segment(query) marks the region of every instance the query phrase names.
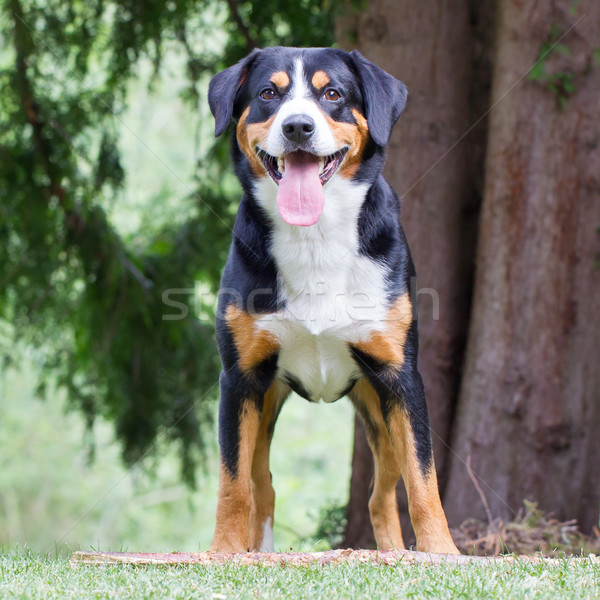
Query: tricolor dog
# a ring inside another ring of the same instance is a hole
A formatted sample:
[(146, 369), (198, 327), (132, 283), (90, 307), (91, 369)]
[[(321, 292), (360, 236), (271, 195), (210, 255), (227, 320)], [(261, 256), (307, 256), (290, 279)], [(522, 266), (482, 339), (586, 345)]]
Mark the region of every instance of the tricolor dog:
[(389, 133), (405, 106), (406, 86), (355, 52), (332, 49), (274, 48), (259, 50), (212, 78), (208, 98), (216, 123), (216, 136), (221, 135), (232, 120), (235, 126), (232, 144), (234, 166), (244, 191), (234, 228), (233, 240), (222, 280), (216, 336), (221, 358), (219, 421), (220, 472), (216, 527), (211, 549), (222, 553), (273, 549), (274, 496), (269, 467), (269, 452), (276, 419), (291, 390), (312, 402), (334, 402), (347, 394), (364, 421), (374, 458), (375, 476), (368, 509), (379, 549), (404, 548), (394, 489), (401, 475), (405, 482), (418, 550), (457, 554), (439, 498), (423, 384), (417, 368), (417, 322), (408, 287), (415, 271), (399, 219), (400, 199), (381, 174)]

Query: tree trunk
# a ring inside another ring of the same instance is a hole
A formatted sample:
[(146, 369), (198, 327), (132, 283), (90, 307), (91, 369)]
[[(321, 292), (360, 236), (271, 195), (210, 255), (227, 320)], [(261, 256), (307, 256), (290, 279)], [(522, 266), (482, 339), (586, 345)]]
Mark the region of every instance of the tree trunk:
[[(418, 274), (420, 347), (419, 364), (425, 385), (432, 427), (435, 458), (440, 483), (443, 487), (447, 447), (457, 396), (469, 312), (477, 205), (477, 168), (470, 168), (469, 146), (463, 141), (453, 146), (471, 124), (470, 97), (473, 90), (469, 82), (471, 65), (472, 35), (467, 0), (424, 0), (418, 3), (377, 0), (368, 3), (366, 11), (349, 15), (339, 20), (337, 37), (343, 47), (357, 48), (368, 58), (404, 82), (409, 90), (408, 104), (395, 129), (389, 147), (385, 175), (402, 198), (402, 223), (406, 231)], [(358, 547), (364, 543), (368, 495), (365, 490), (366, 480), (353, 477), (350, 493), (347, 545)], [(353, 466), (365, 474), (371, 466), (371, 457), (362, 431), (356, 430)], [(404, 488), (399, 485), (400, 512), (406, 543), (411, 540)], [(470, 141), (481, 138), (481, 128), (471, 136)]]
[(369, 482), (372, 482), (374, 474), (374, 466), (372, 456), (368, 444), (364, 427), (359, 417), (355, 414), (354, 425), (354, 439), (349, 501), (347, 508), (347, 522), (344, 540), (340, 546), (342, 548), (375, 548), (375, 542), (368, 509), (368, 503), (372, 486)]
[[(464, 376), (452, 442), (453, 451), (445, 494), (447, 515), (454, 526), (466, 517), (484, 517), (482, 502), (464, 466), (469, 456), (493, 516), (513, 517), (525, 498), (538, 501), (542, 509), (555, 512), (560, 519), (577, 517), (585, 531), (598, 521), (600, 493), (598, 428), (600, 424), (600, 272), (598, 268), (600, 211), (600, 4), (596, 0), (541, 2), (534, 0), (499, 0), (497, 42), (487, 154), (485, 195), (480, 224), (474, 304)], [(522, 76), (536, 63), (542, 48), (564, 33), (559, 46), (551, 51), (526, 78)]]

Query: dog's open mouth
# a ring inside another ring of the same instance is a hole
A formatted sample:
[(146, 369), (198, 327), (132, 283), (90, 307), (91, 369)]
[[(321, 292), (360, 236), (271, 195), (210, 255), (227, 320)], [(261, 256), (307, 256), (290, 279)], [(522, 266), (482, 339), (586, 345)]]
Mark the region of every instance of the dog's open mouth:
[(269, 175), (278, 186), (276, 202), (280, 214), (283, 220), (290, 225), (303, 226), (312, 226), (320, 219), (325, 203), (323, 187), (339, 168), (347, 152), (347, 148), (342, 149), (328, 156), (319, 156), (303, 151), (297, 151), (289, 153), (281, 157), (274, 157), (261, 149), (257, 148), (258, 155), (262, 160)]
[(328, 156), (319, 156), (305, 152), (300, 150), (281, 157), (276, 157), (259, 148), (256, 149), (259, 157), (262, 161), (268, 174), (276, 184), (279, 184), (284, 175), (286, 167), (286, 160), (293, 161), (299, 159), (305, 163), (312, 161), (318, 162), (318, 173), (321, 185), (324, 185), (338, 170), (348, 151), (348, 147), (345, 147)]

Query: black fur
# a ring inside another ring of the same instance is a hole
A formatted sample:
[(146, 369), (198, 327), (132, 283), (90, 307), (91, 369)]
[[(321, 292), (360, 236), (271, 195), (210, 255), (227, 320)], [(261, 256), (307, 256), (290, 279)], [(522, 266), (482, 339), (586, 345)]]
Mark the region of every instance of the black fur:
[(289, 373), (285, 373), (284, 378), (286, 382), (294, 392), (303, 398), (307, 400), (312, 402), (313, 400), (311, 396), (304, 386), (300, 380), (293, 375)]
[(405, 107), (407, 96), (406, 86), (373, 63), (365, 59), (357, 50), (349, 53), (357, 70), (366, 111), (366, 115), (371, 136), (378, 146), (383, 147), (387, 145), (393, 127)]
[(247, 73), (249, 67), (260, 51), (255, 49), (252, 53), (231, 67), (219, 73), (212, 78), (209, 87), (208, 99), (210, 108), (215, 120), (215, 136), (218, 137), (224, 132), (232, 118), (235, 98), (238, 90), (243, 80)]

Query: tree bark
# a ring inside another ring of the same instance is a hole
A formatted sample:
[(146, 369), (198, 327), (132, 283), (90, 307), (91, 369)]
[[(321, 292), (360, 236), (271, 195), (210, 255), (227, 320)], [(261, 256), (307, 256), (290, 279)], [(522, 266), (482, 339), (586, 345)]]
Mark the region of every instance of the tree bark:
[[(585, 531), (598, 521), (600, 493), (598, 429), (600, 425), (600, 274), (597, 263), (600, 251), (600, 68), (598, 50), (600, 43), (600, 4), (594, 0), (542, 2), (535, 0), (499, 0), (497, 40), (487, 154), (485, 194), (480, 225), (474, 304), (464, 376), (451, 444), (456, 454), (451, 457), (445, 504), (450, 523), (455, 525), (467, 517), (485, 517), (482, 503), (464, 465), (468, 456), (494, 516), (514, 517), (524, 498), (538, 501), (542, 509), (555, 512), (559, 519), (576, 517)], [(523, 75), (536, 63), (542, 47), (563, 34), (559, 48), (551, 50), (534, 71), (535, 81)], [(577, 88), (570, 94), (569, 81)]]
[[(356, 47), (368, 58), (404, 82), (410, 91), (407, 106), (394, 131), (389, 145), (385, 175), (402, 198), (402, 220), (417, 269), (420, 342), (419, 366), (423, 376), (429, 408), (438, 478), (443, 487), (447, 447), (458, 391), (469, 312), (477, 205), (476, 187), (481, 178), (470, 165), (470, 148), (478, 148), (462, 141), (454, 145), (471, 124), (470, 97), (473, 89), (469, 82), (472, 53), (472, 34), (467, 0), (427, 0), (417, 3), (376, 0), (369, 3), (365, 12), (350, 14), (338, 21), (337, 40), (348, 49)], [(364, 543), (368, 496), (364, 489), (367, 482), (362, 477), (351, 480), (347, 545), (359, 547)], [(363, 431), (356, 430), (353, 466), (365, 474), (372, 463)], [(411, 536), (404, 489), (400, 484), (399, 493), (401, 518), (406, 542), (410, 543)], [(481, 137), (482, 127), (472, 134), (470, 142)]]
[(354, 438), (349, 500), (346, 511), (347, 515), (347, 522), (344, 540), (340, 546), (342, 548), (375, 548), (375, 541), (368, 509), (368, 503), (371, 491), (374, 472), (374, 464), (368, 444), (364, 427), (359, 417), (355, 414), (354, 425)]

